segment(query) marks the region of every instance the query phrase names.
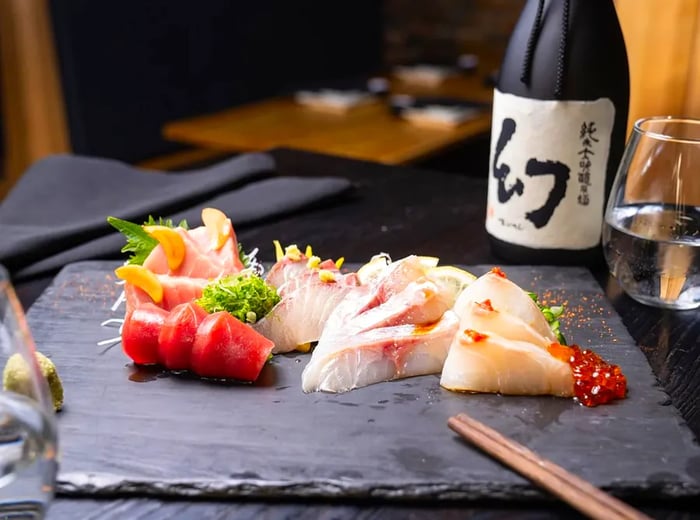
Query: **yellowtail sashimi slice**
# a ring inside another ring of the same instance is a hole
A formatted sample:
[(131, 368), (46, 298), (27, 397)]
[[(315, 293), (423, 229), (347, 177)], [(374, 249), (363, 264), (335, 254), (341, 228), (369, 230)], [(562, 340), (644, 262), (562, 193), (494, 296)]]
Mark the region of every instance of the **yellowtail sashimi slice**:
[(323, 334), (327, 336), (339, 335), (346, 335), (378, 328), (406, 324), (420, 324), (436, 322), (451, 306), (449, 299), (444, 297), (435, 284), (427, 280), (411, 282), (406, 288), (386, 301), (351, 318), (336, 330), (330, 328)]
[(450, 344), (458, 328), (458, 319), (452, 312), (448, 310), (437, 323), (426, 325), (416, 325), (410, 324), (379, 328), (347, 336), (336, 336), (319, 343), (302, 375), (302, 388), (304, 392), (321, 391), (339, 393), (379, 382), (420, 375), (439, 373), (442, 367)]
[(296, 289), (290, 293), (285, 293), (280, 302), (261, 320), (253, 324), (253, 329), (274, 342), (275, 346), (272, 352), (276, 354), (296, 350), (299, 346), (318, 341), (329, 316), (348, 293), (357, 288), (352, 277), (346, 278), (337, 273), (335, 282), (325, 282), (321, 280), (318, 272), (308, 271), (296, 279)]

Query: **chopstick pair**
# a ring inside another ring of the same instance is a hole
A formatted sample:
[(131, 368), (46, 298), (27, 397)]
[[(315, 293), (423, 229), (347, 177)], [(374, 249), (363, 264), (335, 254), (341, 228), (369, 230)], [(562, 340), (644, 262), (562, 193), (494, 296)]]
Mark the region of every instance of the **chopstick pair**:
[(491, 428), (465, 414), (449, 417), (448, 426), (464, 438), (527, 478), (569, 504), (576, 509), (594, 519), (607, 520), (651, 520), (648, 516), (606, 493), (584, 480), (570, 473), (561, 467), (535, 453), (519, 443), (505, 437)]

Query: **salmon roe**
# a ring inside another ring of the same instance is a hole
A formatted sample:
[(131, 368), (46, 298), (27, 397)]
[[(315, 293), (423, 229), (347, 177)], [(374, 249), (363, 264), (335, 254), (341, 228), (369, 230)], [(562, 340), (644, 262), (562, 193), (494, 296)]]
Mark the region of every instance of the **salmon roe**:
[(583, 405), (592, 407), (626, 397), (627, 389), (626, 379), (619, 366), (608, 363), (592, 350), (582, 349), (578, 345), (564, 346), (554, 342), (547, 350), (556, 358), (569, 363), (574, 380), (574, 396)]

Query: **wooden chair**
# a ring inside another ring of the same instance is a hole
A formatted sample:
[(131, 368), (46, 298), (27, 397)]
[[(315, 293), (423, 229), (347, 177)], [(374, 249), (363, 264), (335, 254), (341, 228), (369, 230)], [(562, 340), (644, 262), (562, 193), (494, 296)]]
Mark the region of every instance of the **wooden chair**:
[(70, 150), (63, 100), (52, 39), (48, 11), (45, 0), (0, 0), (0, 95), (2, 99), (3, 153), (3, 163), (0, 172), (0, 200), (30, 163), (48, 154), (66, 152)]

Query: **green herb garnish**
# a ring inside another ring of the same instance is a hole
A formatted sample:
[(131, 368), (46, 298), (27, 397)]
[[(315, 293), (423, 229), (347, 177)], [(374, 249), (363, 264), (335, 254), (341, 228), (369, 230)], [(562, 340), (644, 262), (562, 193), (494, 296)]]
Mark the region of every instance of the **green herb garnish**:
[(275, 288), (267, 284), (260, 276), (247, 272), (226, 276), (212, 282), (203, 288), (202, 297), (197, 300), (197, 304), (210, 313), (222, 311), (227, 311), (243, 323), (254, 323), (264, 317), (280, 300)]
[(545, 306), (539, 302), (537, 294), (533, 292), (528, 292), (528, 296), (535, 302), (542, 313), (558, 341), (562, 345), (567, 345), (566, 339), (560, 330), (560, 323), (558, 319), (564, 312), (564, 306)]
[(244, 267), (247, 268), (251, 267), (252, 265), (250, 257), (247, 255), (243, 249), (242, 245), (238, 242), (238, 252), (239, 258)]
[[(127, 242), (125, 246), (120, 251), (131, 254), (127, 261), (128, 264), (142, 265), (152, 250), (158, 245), (158, 241), (152, 237), (145, 231), (141, 225), (124, 220), (115, 217), (109, 216), (106, 221), (118, 231), (125, 235)], [(160, 218), (157, 220), (150, 216), (143, 225), (160, 225), (169, 227), (178, 227), (188, 228), (187, 222), (183, 220), (176, 226), (173, 223), (171, 219), (166, 219)]]

